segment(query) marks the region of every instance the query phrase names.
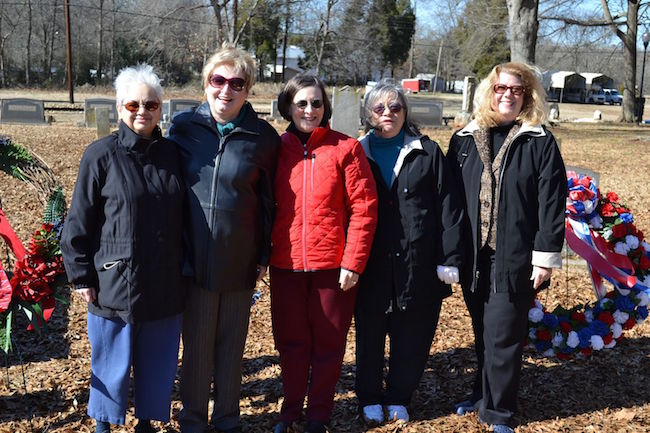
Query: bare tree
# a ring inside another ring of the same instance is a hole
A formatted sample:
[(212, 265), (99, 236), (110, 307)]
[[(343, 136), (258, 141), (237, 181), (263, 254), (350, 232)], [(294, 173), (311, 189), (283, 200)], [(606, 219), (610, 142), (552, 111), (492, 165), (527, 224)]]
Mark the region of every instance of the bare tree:
[(538, 10), (539, 0), (507, 0), (509, 20), (509, 30), (510, 42), (511, 60), (523, 62), (531, 64), (535, 64), (535, 51), (537, 40), (537, 35), (539, 26), (538, 15)]
[(27, 0), (28, 27), (28, 31), (26, 41), (26, 54), (25, 77), (25, 84), (29, 86), (30, 84), (31, 57), (31, 49), (32, 27), (32, 5), (31, 0)]
[(326, 10), (325, 15), (322, 19), (320, 29), (320, 34), (321, 34), (318, 48), (316, 56), (317, 56), (316, 69), (316, 75), (320, 75), (324, 51), (328, 37), (330, 34), (330, 21), (332, 9), (339, 0), (327, 0), (327, 6)]

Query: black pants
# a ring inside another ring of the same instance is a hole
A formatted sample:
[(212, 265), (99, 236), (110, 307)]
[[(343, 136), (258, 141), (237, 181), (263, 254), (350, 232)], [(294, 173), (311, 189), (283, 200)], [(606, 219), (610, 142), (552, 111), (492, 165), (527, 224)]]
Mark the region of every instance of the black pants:
[[(431, 304), (401, 311), (384, 312), (364, 310), (361, 305), (355, 312), (356, 346), (356, 372), (355, 387), (360, 409), (368, 405), (380, 404), (389, 405), (408, 405), (424, 371), (439, 318), (442, 300), (437, 300)], [(386, 335), (390, 336), (389, 360), (385, 394), (383, 388), (384, 354)]]
[(534, 298), (534, 293), (530, 287), (519, 288), (514, 294), (505, 287), (496, 287), (494, 279), (494, 251), (487, 249), (479, 253), (478, 262), (479, 278), (477, 282), (475, 292), (464, 291), (465, 301), (471, 316), (475, 340), (475, 348), (478, 361), (478, 369), (473, 388), (472, 401), (479, 401), (479, 418), (490, 424), (509, 424), (516, 410), (524, 340), (527, 333), (527, 321), (528, 311)]

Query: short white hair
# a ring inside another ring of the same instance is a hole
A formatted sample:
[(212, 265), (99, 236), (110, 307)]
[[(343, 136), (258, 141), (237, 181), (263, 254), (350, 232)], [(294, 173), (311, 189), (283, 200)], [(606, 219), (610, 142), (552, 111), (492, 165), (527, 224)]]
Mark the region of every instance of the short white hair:
[(121, 106), (131, 86), (135, 84), (145, 84), (154, 90), (160, 102), (162, 102), (162, 98), (163, 92), (159, 77), (154, 72), (152, 66), (144, 63), (128, 67), (121, 69), (114, 82), (114, 86), (116, 91), (116, 101), (118, 108)]

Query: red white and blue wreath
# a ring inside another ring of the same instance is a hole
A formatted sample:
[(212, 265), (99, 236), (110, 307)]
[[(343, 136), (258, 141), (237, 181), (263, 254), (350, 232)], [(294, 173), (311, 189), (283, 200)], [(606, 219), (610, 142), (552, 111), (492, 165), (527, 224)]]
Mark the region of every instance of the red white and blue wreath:
[[(628, 207), (620, 203), (618, 195), (611, 191), (603, 197), (592, 178), (567, 171), (569, 190), (567, 201), (565, 223), (567, 243), (571, 249), (586, 260), (597, 299), (595, 303), (575, 306), (569, 309), (559, 306), (549, 313), (538, 299), (528, 313), (529, 325), (528, 344), (546, 356), (556, 356), (561, 359), (569, 359), (579, 354), (588, 356), (595, 350), (614, 347), (624, 336), (624, 332), (643, 322), (648, 316), (648, 306), (650, 299), (650, 246), (644, 239), (643, 232), (636, 228), (633, 216)], [(602, 280), (608, 281), (612, 287), (609, 291)]]

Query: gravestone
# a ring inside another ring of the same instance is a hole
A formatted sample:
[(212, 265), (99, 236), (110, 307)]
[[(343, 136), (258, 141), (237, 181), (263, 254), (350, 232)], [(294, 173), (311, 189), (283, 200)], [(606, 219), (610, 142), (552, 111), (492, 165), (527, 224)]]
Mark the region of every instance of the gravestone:
[(101, 98), (92, 98), (84, 100), (84, 122), (86, 127), (97, 127), (95, 108), (107, 108), (109, 111), (109, 122), (112, 124), (117, 124), (118, 117), (115, 99)]
[(201, 101), (197, 100), (189, 99), (170, 99), (168, 102), (169, 106), (168, 111), (168, 117), (171, 121), (176, 113), (179, 112), (195, 108), (201, 105)]
[(464, 79), (463, 97), (461, 111), (467, 112), (471, 114), (473, 111), (473, 101), (477, 83), (476, 82), (476, 78), (471, 76), (466, 76)]
[(275, 99), (271, 101), (271, 111), (270, 111), (272, 119), (278, 119), (282, 117), (279, 111), (278, 106), (278, 101), (279, 100)]
[(44, 107), (43, 101), (23, 98), (13, 98), (9, 99), (2, 99), (0, 110), (0, 123), (17, 123), (40, 124), (45, 124)]
[(565, 167), (567, 172), (572, 171), (578, 174), (588, 176), (592, 178), (596, 186), (599, 187), (600, 173), (585, 167), (566, 165)]
[(359, 90), (353, 90), (348, 85), (340, 89), (334, 89), (332, 100), (332, 110), (331, 127), (335, 130), (356, 138), (359, 134), (360, 124), (359, 108), (361, 101)]
[(97, 107), (93, 110), (95, 111), (97, 139), (110, 135), (110, 111), (108, 107)]
[(418, 126), (442, 126), (443, 108), (443, 103), (439, 101), (424, 100), (420, 100), (413, 98), (409, 98), (410, 117)]

